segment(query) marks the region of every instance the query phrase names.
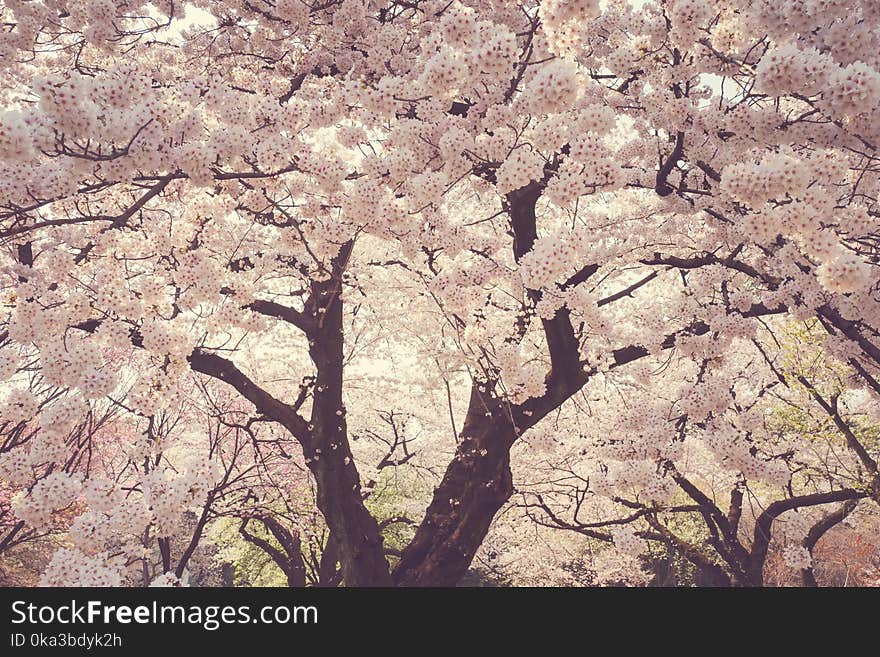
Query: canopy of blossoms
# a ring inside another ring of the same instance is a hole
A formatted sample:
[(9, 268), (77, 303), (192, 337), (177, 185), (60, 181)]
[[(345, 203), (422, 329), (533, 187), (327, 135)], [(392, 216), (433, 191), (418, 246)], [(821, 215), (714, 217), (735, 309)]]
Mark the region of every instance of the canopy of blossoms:
[[(522, 518), (612, 545), (617, 565), (658, 543), (673, 549), (715, 583), (761, 585), (770, 541), (780, 541), (790, 567), (808, 572), (816, 540), (835, 523), (880, 503), (880, 206), (880, 4), (871, 0), (523, 0), (243, 0), (215, 1), (0, 0), (0, 379), (0, 551), (60, 527), (69, 538), (44, 571), (45, 584), (180, 583), (211, 522), (232, 518), (257, 543), (297, 582), (301, 545), (314, 538), (345, 585), (454, 585), (467, 573), (502, 509), (519, 509)], [(377, 517), (374, 502), (382, 472), (418, 464), (431, 488), (405, 519)], [(393, 409), (409, 415), (421, 449), (414, 460)], [(675, 533), (683, 515), (702, 523), (703, 545)], [(291, 489), (310, 495), (321, 517), (291, 508)], [(400, 549), (388, 550), (388, 530), (398, 523), (411, 529)], [(373, 435), (386, 442), (378, 452), (358, 438)]]

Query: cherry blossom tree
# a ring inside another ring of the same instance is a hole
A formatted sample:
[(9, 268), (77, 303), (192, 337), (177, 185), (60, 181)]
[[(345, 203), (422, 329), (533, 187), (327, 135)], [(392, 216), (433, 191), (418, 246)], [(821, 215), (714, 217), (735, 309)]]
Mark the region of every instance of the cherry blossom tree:
[[(878, 470), (866, 444), (874, 451), (879, 427), (865, 423), (864, 398), (845, 389), (846, 369), (821, 353), (817, 331), (782, 329), (772, 333), (772, 339), (783, 347), (774, 361), (766, 361), (767, 348), (755, 339), (749, 360), (736, 364), (733, 372), (717, 368), (710, 381), (706, 361), (696, 373), (709, 397), (695, 396), (688, 383), (684, 391), (673, 383), (688, 378), (670, 367), (661, 377), (669, 379), (668, 395), (646, 406), (637, 396), (645, 394), (635, 382), (620, 390), (626, 410), (603, 418), (595, 413), (590, 421), (608, 426), (608, 431), (592, 441), (588, 427), (559, 441), (568, 445), (544, 454), (543, 467), (536, 464), (523, 476), (518, 507), (539, 524), (575, 533), (610, 544), (631, 557), (640, 557), (652, 542), (679, 554), (697, 570), (705, 582), (719, 586), (764, 584), (764, 573), (771, 550), (782, 554), (784, 563), (797, 571), (810, 569), (813, 549), (819, 540), (862, 505), (877, 506), (870, 501)], [(565, 420), (568, 427), (577, 427), (577, 417)], [(652, 435), (650, 450), (643, 443), (645, 435)], [(589, 442), (592, 460), (582, 456)]]
[[(97, 404), (115, 398), (139, 428), (197, 393), (194, 408), (206, 409), (209, 391), (234, 392), (238, 417), (199, 464), (185, 469), (175, 510), (191, 505), (207, 518), (236, 474), (228, 461), (246, 447), (261, 478), (271, 472), (244, 426), (271, 436), (273, 460), (295, 440), (345, 585), (454, 585), (463, 579), (496, 517), (519, 488), (511, 461), (568, 417), (586, 461), (614, 459), (614, 468), (575, 487), (622, 503), (692, 562), (701, 558), (665, 522), (677, 513), (700, 513), (726, 568), (714, 581), (759, 585), (773, 523), (785, 513), (807, 507), (834, 514), (853, 502), (880, 502), (877, 443), (855, 430), (846, 400), (860, 398), (859, 412), (877, 420), (880, 391), (880, 224), (876, 197), (880, 183), (880, 4), (866, 0), (706, 0), (501, 2), (497, 0), (254, 0), (208, 1), (1, 0), (0, 239), (3, 243), (5, 422), (48, 429), (62, 412), (81, 424)], [(394, 410), (420, 426), (419, 451), (446, 458), (432, 494), (403, 549), (385, 549), (385, 525), (369, 507), (375, 460), (353, 441), (370, 429), (392, 446), (385, 466), (408, 465), (410, 435), (380, 418)], [(846, 465), (811, 491), (802, 468), (822, 469), (808, 455), (813, 445), (773, 429), (762, 400), (784, 388), (812, 413), (823, 412), (843, 439)], [(2, 446), (2, 467), (24, 485), (24, 501), (48, 509), (83, 492), (91, 514), (102, 499), (99, 479), (67, 477), (63, 491), (32, 481), (33, 448), (11, 441)], [(820, 350), (840, 368), (840, 383), (830, 395), (807, 369), (784, 370), (778, 331), (802, 321), (821, 334)], [(245, 539), (260, 522), (285, 550), (291, 581), (302, 582), (295, 535), (244, 497), (218, 513), (240, 516)], [(742, 492), (761, 486), (770, 498), (748, 541), (737, 531)], [(181, 576), (196, 535), (165, 548), (162, 570), (169, 582)], [(723, 510), (703, 488), (719, 467), (710, 457), (724, 459), (732, 507)], [(645, 538), (615, 522), (611, 538), (623, 553), (639, 551)], [(42, 404), (22, 382), (34, 368), (58, 396)], [(75, 567), (102, 573), (102, 555), (81, 554)], [(163, 446), (155, 468), (175, 470), (172, 446)], [(157, 500), (179, 488), (155, 474)], [(162, 540), (175, 533), (154, 503)], [(804, 544), (789, 557), (807, 567)]]

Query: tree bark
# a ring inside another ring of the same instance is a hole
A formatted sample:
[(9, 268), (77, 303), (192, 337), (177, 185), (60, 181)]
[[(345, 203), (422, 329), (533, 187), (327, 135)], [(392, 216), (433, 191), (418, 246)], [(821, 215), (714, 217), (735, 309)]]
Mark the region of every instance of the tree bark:
[(515, 430), (501, 403), (497, 400), (481, 397), (478, 387), (473, 386), (468, 412), (455, 456), (437, 489), (413, 540), (404, 550), (394, 574), (394, 583), (404, 586), (455, 586), (466, 573), (496, 514), (513, 494), (513, 484), (510, 468), (509, 451), (516, 437)]
[[(550, 370), (546, 378), (547, 391), (542, 397), (530, 399), (518, 406), (492, 395), (493, 383), (487, 383), (483, 392), (478, 381), (472, 384), (468, 411), (455, 457), (448, 467), (412, 542), (405, 549), (394, 573), (394, 583), (407, 586), (455, 586), (467, 571), (495, 516), (513, 493), (509, 451), (519, 435), (579, 390), (588, 378), (579, 360), (579, 342), (574, 333), (567, 309), (563, 308), (551, 320), (541, 320), (550, 355)], [(507, 195), (506, 208), (514, 238), (513, 253), (516, 262), (531, 249), (537, 237), (535, 205), (543, 189), (543, 183), (534, 182)], [(541, 299), (540, 291), (527, 289), (526, 294), (533, 304)], [(583, 279), (596, 272), (595, 266), (584, 269)]]
[(392, 582), (378, 524), (364, 505), (359, 476), (350, 448), (342, 395), (344, 358), (343, 349), (343, 304), (339, 295), (341, 286), (338, 280), (313, 283), (311, 296), (316, 306), (317, 323), (309, 332), (310, 354), (317, 370), (310, 421), (310, 439), (302, 445), (308, 465), (316, 480), (317, 503), (333, 536), (343, 573), (344, 584), (348, 586), (390, 586)]

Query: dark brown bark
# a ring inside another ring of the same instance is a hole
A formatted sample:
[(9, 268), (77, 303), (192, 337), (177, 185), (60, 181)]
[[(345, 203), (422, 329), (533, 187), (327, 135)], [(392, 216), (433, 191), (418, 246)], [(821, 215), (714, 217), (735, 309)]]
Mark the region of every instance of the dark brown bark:
[[(316, 480), (317, 502), (332, 535), (342, 568), (344, 583), (348, 586), (387, 586), (391, 584), (389, 565), (385, 557), (379, 525), (364, 505), (360, 480), (349, 445), (345, 412), (342, 395), (344, 358), (343, 349), (343, 305), (340, 296), (341, 282), (335, 277), (327, 281), (313, 283), (311, 299), (317, 319), (316, 326), (309, 332), (310, 354), (317, 370), (310, 421), (310, 439), (302, 445), (308, 465)], [(348, 246), (337, 260), (347, 258), (352, 247)], [(341, 273), (342, 265), (333, 268)]]
[(156, 540), (159, 547), (162, 560), (163, 573), (171, 572), (171, 562), (170, 539), (166, 537), (161, 537)]
[(510, 419), (498, 400), (483, 400), (478, 389), (473, 387), (469, 408), (455, 456), (437, 489), (414, 538), (404, 551), (394, 573), (395, 584), (407, 586), (455, 586), (466, 573), (496, 514), (514, 492), (509, 463), (509, 450), (516, 437)]
[(230, 361), (214, 354), (196, 350), (189, 358), (194, 370), (210, 375), (233, 386), (265, 415), (282, 424), (300, 443), (309, 468), (316, 480), (317, 504), (333, 537), (333, 546), (341, 566), (344, 584), (348, 586), (386, 586), (392, 583), (379, 525), (364, 505), (359, 475), (349, 445), (343, 398), (344, 343), (343, 328), (342, 276), (352, 252), (354, 242), (347, 242), (331, 263), (327, 279), (313, 282), (302, 313), (272, 302), (254, 302), (252, 309), (288, 322), (304, 331), (309, 341), (309, 353), (316, 369), (310, 418), (307, 423), (298, 413), (299, 403), (291, 405), (276, 398), (254, 383)]
[[(410, 586), (455, 586), (466, 573), (495, 516), (513, 493), (509, 451), (519, 435), (581, 388), (588, 378), (579, 359), (579, 343), (572, 327), (567, 309), (561, 309), (553, 319), (541, 321), (550, 354), (551, 367), (546, 379), (547, 391), (542, 397), (529, 400), (521, 405), (513, 405), (492, 395), (493, 384), (476, 382), (472, 385), (468, 411), (455, 455), (434, 495), (412, 542), (404, 550), (394, 573), (395, 584)], [(535, 205), (543, 189), (543, 183), (535, 182), (507, 195), (506, 206), (514, 238), (513, 251), (517, 261), (531, 249), (537, 237)], [(526, 290), (530, 301), (537, 304), (541, 297), (539, 290)], [(587, 267), (583, 280), (596, 271), (595, 267)]]

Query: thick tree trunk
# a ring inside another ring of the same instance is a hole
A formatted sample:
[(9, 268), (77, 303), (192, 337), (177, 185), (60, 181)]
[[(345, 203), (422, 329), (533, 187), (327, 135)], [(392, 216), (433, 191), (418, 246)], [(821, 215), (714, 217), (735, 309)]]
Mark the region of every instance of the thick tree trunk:
[(509, 456), (509, 450), (515, 439), (514, 429), (501, 404), (491, 399), (488, 408), (474, 386), (468, 412), (454, 460), (447, 469), (414, 539), (406, 548), (394, 573), (395, 584), (406, 586), (455, 586), (466, 573), (496, 514), (512, 495), (513, 487)]
[(360, 481), (348, 442), (345, 412), (342, 396), (343, 380), (343, 310), (336, 280), (313, 284), (313, 297), (318, 302), (317, 325), (309, 334), (311, 356), (317, 369), (310, 425), (311, 440), (304, 447), (304, 453), (317, 485), (317, 503), (334, 538), (346, 586), (391, 586), (389, 566), (384, 554), (383, 543), (378, 524), (364, 505)]
[[(468, 411), (455, 458), (447, 469), (413, 541), (406, 548), (394, 573), (395, 584), (410, 586), (455, 586), (468, 569), (496, 514), (513, 494), (509, 452), (517, 437), (580, 389), (588, 378), (579, 361), (579, 344), (570, 322), (568, 309), (561, 309), (551, 320), (541, 320), (550, 355), (551, 369), (546, 379), (547, 391), (542, 397), (531, 399), (520, 405), (512, 405), (480, 390), (477, 383), (472, 385)], [(537, 237), (535, 206), (543, 188), (543, 183), (532, 183), (506, 196), (506, 205), (514, 237), (513, 252), (517, 261), (531, 249)], [(526, 290), (530, 302), (536, 303), (542, 298), (539, 291)], [(581, 275), (588, 277), (596, 268), (588, 266)]]

